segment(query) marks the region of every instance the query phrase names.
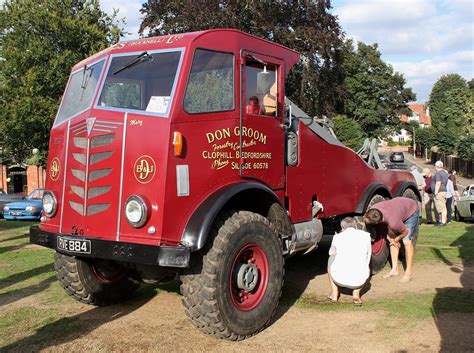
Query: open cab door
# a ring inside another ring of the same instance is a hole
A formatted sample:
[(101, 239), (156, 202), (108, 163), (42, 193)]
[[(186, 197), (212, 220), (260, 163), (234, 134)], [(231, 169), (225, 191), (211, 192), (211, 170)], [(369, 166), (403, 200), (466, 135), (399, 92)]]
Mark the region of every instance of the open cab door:
[(284, 62), (276, 58), (243, 50), (241, 60), (240, 80), (241, 94), (241, 108), (239, 132), (240, 142), (239, 160), (241, 177), (256, 179), (274, 189), (283, 188), (285, 183), (284, 172), (284, 130), (283, 126), (284, 83)]

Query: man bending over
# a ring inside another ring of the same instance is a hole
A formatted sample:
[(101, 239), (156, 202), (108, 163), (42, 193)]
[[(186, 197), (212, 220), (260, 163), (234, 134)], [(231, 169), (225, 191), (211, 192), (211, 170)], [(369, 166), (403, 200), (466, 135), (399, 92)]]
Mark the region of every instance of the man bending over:
[(380, 202), (374, 205), (368, 210), (364, 216), (364, 220), (367, 225), (374, 224), (385, 223), (388, 228), (388, 239), (390, 243), (390, 251), (392, 263), (392, 268), (390, 272), (383, 277), (386, 278), (399, 275), (398, 262), (398, 258), (402, 240), (405, 248), (406, 262), (406, 270), (404, 275), (400, 282), (406, 282), (410, 281), (412, 273), (414, 253), (414, 248), (416, 241), (417, 230), (419, 221), (419, 210), (417, 201), (403, 197), (397, 197), (390, 200)]

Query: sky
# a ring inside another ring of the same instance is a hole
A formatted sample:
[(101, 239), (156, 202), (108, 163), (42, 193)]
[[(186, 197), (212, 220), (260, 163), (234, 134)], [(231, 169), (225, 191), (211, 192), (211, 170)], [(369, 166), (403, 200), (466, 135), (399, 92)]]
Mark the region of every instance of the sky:
[[(474, 0), (332, 0), (332, 13), (337, 16), (346, 37), (369, 44), (378, 43), (383, 60), (391, 64), (395, 70), (403, 74), (407, 81), (407, 86), (412, 88), (416, 94), (418, 103), (427, 101), (433, 85), (440, 76), (451, 73), (458, 73), (467, 80), (474, 78)], [(144, 0), (101, 0), (102, 8), (108, 12), (119, 8), (119, 17), (124, 17), (127, 23), (124, 29), (131, 34), (124, 39), (137, 38), (142, 16), (139, 11)]]

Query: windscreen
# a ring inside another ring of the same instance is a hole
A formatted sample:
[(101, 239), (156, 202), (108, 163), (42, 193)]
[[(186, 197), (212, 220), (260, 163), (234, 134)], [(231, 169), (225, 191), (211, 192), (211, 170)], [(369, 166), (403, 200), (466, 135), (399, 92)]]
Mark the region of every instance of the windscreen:
[(104, 60), (89, 66), (87, 65), (72, 74), (57, 116), (56, 125), (82, 112), (90, 107), (96, 91), (97, 86), (104, 64)]
[(164, 115), (168, 114), (171, 103), (172, 96), (181, 56), (181, 51), (174, 51), (170, 52), (145, 53), (113, 57), (112, 61), (108, 70), (105, 82), (102, 89), (98, 103), (98, 107), (107, 107), (128, 110), (135, 110), (148, 112), (160, 115)]

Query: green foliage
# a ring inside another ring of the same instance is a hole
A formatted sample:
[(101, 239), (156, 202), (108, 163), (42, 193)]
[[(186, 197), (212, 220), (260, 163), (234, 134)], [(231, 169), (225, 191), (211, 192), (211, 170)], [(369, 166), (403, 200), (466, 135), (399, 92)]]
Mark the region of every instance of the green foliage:
[(432, 127), (428, 127), (424, 128), (420, 128), (416, 130), (416, 143), (428, 149), (430, 149), (435, 143), (436, 132), (435, 131)]
[(466, 123), (469, 119), (470, 104), (469, 100), (471, 96), (467, 83), (459, 74), (450, 74), (441, 77), (435, 84), (430, 95), (429, 104), (433, 127), (438, 131), (437, 142), (442, 150), (454, 152), (453, 144), (455, 146), (461, 138), (468, 130)]
[(191, 74), (187, 88), (184, 103), (185, 110), (191, 113), (221, 111), (232, 109), (234, 105), (233, 102), (234, 95), (233, 76), (232, 70), (224, 70), (215, 70), (202, 72), (198, 72)]
[(120, 107), (135, 109), (142, 109), (141, 102), (141, 85), (137, 83), (125, 83), (121, 82), (119, 83), (109, 82), (104, 85), (103, 93), (104, 91), (103, 97), (101, 97), (102, 102), (107, 106)]
[(276, 0), (261, 1), (245, 0), (178, 1), (170, 0), (148, 0), (140, 10), (144, 17), (140, 29), (141, 34), (148, 30), (148, 35), (160, 35), (216, 28), (234, 28), (287, 46), (301, 53), (303, 58), (296, 66), (287, 82), (287, 95), (297, 104), (310, 115), (321, 114), (332, 115), (337, 110), (338, 98), (341, 94), (342, 87), (341, 60), (342, 32), (336, 17), (329, 13), (331, 6), (329, 0), (304, 1)]
[(350, 39), (344, 43), (343, 58), (343, 67), (345, 78), (346, 97), (344, 101), (343, 108), (345, 114), (359, 122), (363, 130), (371, 137), (386, 137), (400, 128), (399, 115), (404, 114), (410, 114), (407, 103), (417, 98), (410, 88), (405, 87), (406, 81), (402, 75), (394, 71), (391, 66), (382, 61), (377, 44), (369, 45), (359, 42), (356, 48)]
[(364, 141), (365, 135), (360, 126), (355, 120), (351, 119), (344, 115), (338, 115), (331, 119), (331, 120), (334, 125), (334, 128), (336, 135), (341, 142), (351, 149), (356, 150), (362, 147)]
[(2, 79), (0, 101), (0, 132), (3, 137), (2, 144), (7, 152), (18, 161), (23, 161), (31, 155), (32, 148), (37, 148), (41, 151), (47, 151), (50, 129), (72, 66), (81, 60), (103, 49), (118, 40), (121, 32), (115, 19), (116, 13), (110, 16), (102, 11), (98, 0), (6, 0), (0, 12), (0, 32), (5, 33), (1, 39), (0, 56), (0, 75)]
[(463, 159), (466, 160), (474, 160), (474, 136), (470, 135), (467, 135), (460, 139), (460, 140), (457, 147), (458, 156)]

